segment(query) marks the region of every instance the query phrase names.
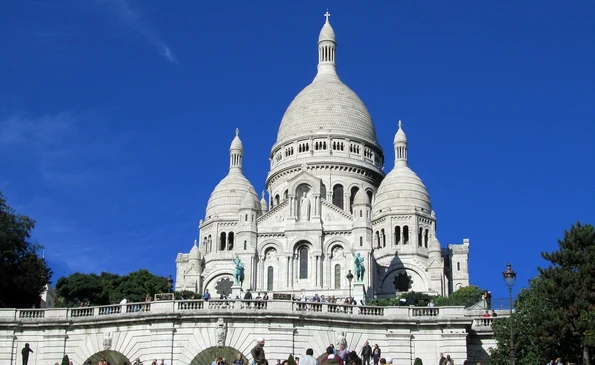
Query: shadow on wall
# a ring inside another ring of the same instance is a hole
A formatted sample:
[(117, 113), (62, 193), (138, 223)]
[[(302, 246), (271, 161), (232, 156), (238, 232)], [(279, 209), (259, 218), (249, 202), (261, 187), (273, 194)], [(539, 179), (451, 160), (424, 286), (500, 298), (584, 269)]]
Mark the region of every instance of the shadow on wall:
[(197, 355), (194, 358), (189, 365), (206, 365), (210, 364), (218, 358), (220, 357), (225, 359), (228, 364), (232, 364), (239, 354), (247, 365), (249, 362), (245, 355), (238, 350), (232, 347), (226, 346), (213, 346), (202, 351)]
[[(89, 364), (94, 365), (98, 364), (101, 359), (105, 359), (108, 363), (114, 365), (131, 364), (131, 362), (126, 356), (121, 353), (117, 351), (109, 350), (101, 351), (94, 354), (85, 361), (82, 365), (87, 365)], [(144, 359), (145, 362), (149, 361), (149, 359)]]

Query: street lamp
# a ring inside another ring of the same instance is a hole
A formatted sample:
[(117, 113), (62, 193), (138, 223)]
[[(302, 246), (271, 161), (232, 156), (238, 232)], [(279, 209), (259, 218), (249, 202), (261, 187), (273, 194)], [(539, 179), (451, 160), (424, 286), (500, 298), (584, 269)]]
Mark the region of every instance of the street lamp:
[(513, 329), (513, 309), (512, 292), (512, 288), (516, 282), (516, 278), (517, 274), (512, 268), (509, 262), (506, 269), (503, 273), (504, 281), (509, 290), (510, 310), (510, 316), (509, 314), (510, 322), (510, 352), (509, 356), (511, 365), (515, 365), (514, 339), (513, 334), (514, 334)]
[(171, 293), (173, 285), (173, 279), (171, 274), (170, 273), (168, 279), (169, 291), (167, 291)]
[(354, 277), (354, 276), (351, 271), (352, 270), (348, 270), (348, 274), (346, 276), (347, 280), (348, 278), (349, 286), (349, 292), (350, 304), (351, 302), (351, 283)]

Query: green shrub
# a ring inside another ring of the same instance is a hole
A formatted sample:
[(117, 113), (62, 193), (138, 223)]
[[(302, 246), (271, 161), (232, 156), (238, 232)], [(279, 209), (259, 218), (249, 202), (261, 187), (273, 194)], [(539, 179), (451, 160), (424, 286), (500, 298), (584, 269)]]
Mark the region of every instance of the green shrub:
[(423, 365), (423, 361), (418, 357), (416, 359), (415, 357), (414, 364), (412, 365)]

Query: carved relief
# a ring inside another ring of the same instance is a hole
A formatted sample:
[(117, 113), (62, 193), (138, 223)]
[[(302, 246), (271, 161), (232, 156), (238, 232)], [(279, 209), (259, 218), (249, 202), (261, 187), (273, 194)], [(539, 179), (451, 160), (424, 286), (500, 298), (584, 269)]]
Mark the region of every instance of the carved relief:
[(331, 213), (327, 213), (325, 216), (325, 221), (333, 221), (334, 217)]
[(346, 334), (345, 331), (337, 331), (336, 334), (336, 348), (339, 349), (342, 344), (345, 348), (347, 348)]

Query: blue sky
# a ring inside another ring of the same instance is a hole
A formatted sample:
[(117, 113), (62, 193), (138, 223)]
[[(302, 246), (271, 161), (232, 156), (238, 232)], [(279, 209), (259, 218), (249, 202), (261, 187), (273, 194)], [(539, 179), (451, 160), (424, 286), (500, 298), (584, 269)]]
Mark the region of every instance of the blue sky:
[(427, 185), (438, 220), (438, 237), (443, 245), (470, 239), (470, 271), (472, 283), (492, 290), (495, 297), (507, 296), (500, 274), (510, 260), (519, 275), (519, 287), (536, 274), (541, 251), (555, 249), (565, 229), (578, 220), (595, 224), (595, 170), (593, 166), (595, 127), (595, 31), (592, 21), (595, 11), (593, 1), (465, 1), (281, 1), (235, 2), (106, 0), (2, 1), (0, 14), (0, 189), (14, 208), (38, 221), (34, 236), (46, 249), (46, 256), (55, 272), (53, 279), (77, 271), (126, 273), (143, 267), (163, 276), (175, 272), (175, 254), (190, 250), (211, 191), (228, 170), (228, 147), (238, 126), (245, 150), (245, 173), (257, 190), (262, 191), (269, 164), (267, 159), (283, 113), (295, 95), (312, 80), (316, 71), (318, 34), (328, 7), (338, 41), (337, 57), (339, 77), (363, 99), (372, 114), (387, 160), (385, 172), (390, 170), (394, 156), (391, 143), (400, 118), (409, 139), (410, 165)]

